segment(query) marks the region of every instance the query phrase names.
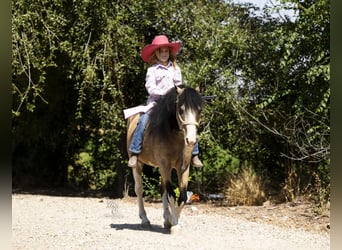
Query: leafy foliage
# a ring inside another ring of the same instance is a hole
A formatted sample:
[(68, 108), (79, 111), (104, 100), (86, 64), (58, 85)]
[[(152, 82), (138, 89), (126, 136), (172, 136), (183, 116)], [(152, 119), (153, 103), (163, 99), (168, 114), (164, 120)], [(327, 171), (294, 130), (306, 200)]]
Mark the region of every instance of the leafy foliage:
[[(181, 40), (183, 45), (178, 57), (178, 62), (182, 70), (184, 83), (193, 87), (200, 86), (203, 95), (217, 94), (216, 99), (207, 103), (204, 108), (200, 133), (200, 154), (205, 164), (204, 169), (193, 171), (189, 188), (204, 195), (210, 192), (220, 192), (225, 185), (229, 174), (240, 172), (247, 166), (252, 166), (255, 174), (267, 181), (269, 189), (290, 199), (308, 190), (307, 186), (318, 187), (328, 192), (330, 185), (330, 119), (330, 100), (329, 1), (281, 1), (264, 9), (261, 16), (255, 14), (255, 7), (250, 4), (241, 5), (219, 0), (194, 2), (189, 0), (161, 1), (81, 1), (43, 0), (29, 4), (22, 0), (13, 1), (13, 60), (12, 65), (13, 107), (13, 185), (24, 185), (24, 179), (33, 185), (70, 185), (88, 189), (115, 189), (120, 196), (124, 185), (123, 180), (127, 172), (126, 163), (125, 121), (122, 114), (124, 108), (144, 103), (147, 95), (144, 85), (147, 65), (140, 58), (141, 48), (159, 34), (165, 34), (172, 40)], [(286, 16), (274, 17), (271, 13), (285, 7), (281, 3), (295, 10), (296, 18), (292, 19)]]

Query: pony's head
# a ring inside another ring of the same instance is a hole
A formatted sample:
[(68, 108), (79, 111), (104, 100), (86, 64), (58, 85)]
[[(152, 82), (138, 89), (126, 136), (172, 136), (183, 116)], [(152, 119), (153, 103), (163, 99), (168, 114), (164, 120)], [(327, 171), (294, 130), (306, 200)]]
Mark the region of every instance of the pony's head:
[(176, 116), (179, 128), (184, 132), (185, 146), (194, 146), (197, 140), (197, 131), (200, 121), (200, 115), (202, 107), (203, 100), (199, 93), (199, 90), (191, 88), (181, 88), (176, 86), (177, 97), (176, 104)]
[(153, 108), (150, 115), (150, 119), (147, 133), (155, 139), (162, 140), (169, 140), (173, 136), (175, 131), (183, 130), (184, 134), (185, 144), (190, 146), (194, 145), (197, 139), (197, 131), (200, 121), (200, 116), (203, 100), (198, 90), (189, 87), (175, 86), (165, 95), (157, 101), (157, 103)]

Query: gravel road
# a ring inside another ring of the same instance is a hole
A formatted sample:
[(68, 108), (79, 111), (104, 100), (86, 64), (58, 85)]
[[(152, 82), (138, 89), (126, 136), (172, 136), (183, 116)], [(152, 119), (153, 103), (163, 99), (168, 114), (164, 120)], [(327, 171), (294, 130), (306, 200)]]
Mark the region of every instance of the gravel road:
[(314, 233), (296, 229), (288, 229), (272, 225), (247, 221), (205, 211), (195, 205), (186, 205), (182, 212), (180, 223), (182, 230), (179, 235), (170, 235), (168, 231), (163, 228), (162, 205), (147, 203), (145, 207), (152, 225), (151, 229), (145, 229), (140, 226), (140, 220), (138, 216), (138, 208), (133, 198), (121, 199), (97, 198), (65, 197), (40, 195), (12, 194), (12, 249), (32, 249), (36, 250), (43, 249), (132, 249), (136, 250), (145, 249), (199, 249), (197, 250), (212, 249), (218, 250), (223, 249), (292, 249), (290, 250), (301, 249), (319, 250), (330, 249), (330, 240), (329, 235)]

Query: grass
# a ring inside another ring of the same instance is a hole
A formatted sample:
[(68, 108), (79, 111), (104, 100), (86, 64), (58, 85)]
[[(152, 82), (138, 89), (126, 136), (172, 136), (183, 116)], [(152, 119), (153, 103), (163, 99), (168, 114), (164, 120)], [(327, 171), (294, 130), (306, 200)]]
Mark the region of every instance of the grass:
[(231, 206), (236, 206), (240, 205), (249, 206), (258, 205), (262, 205), (265, 200), (266, 200), (265, 196), (264, 187), (262, 180), (259, 176), (257, 176), (251, 167), (244, 168), (235, 175), (231, 175), (228, 179), (228, 184), (226, 187), (224, 192), (225, 196), (225, 201), (226, 205)]

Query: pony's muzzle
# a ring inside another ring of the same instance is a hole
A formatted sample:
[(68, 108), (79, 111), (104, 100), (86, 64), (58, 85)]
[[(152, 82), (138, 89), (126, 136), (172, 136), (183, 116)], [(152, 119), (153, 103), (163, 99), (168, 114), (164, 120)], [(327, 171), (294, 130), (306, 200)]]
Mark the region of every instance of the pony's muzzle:
[(187, 136), (185, 140), (187, 146), (194, 146), (197, 141), (198, 140), (190, 140)]
[(194, 146), (197, 141), (197, 127), (194, 125), (187, 125), (185, 131), (185, 142), (186, 146)]

